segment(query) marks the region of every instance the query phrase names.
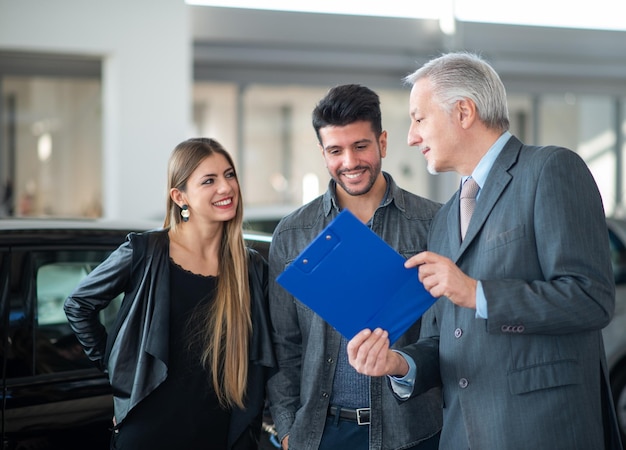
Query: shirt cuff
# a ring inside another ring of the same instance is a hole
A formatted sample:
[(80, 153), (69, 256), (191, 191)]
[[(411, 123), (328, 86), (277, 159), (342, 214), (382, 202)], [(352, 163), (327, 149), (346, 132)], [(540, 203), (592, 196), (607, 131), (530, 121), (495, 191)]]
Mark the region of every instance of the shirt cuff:
[(487, 319), (488, 317), (488, 312), (487, 303), (481, 281), (479, 280), (477, 281), (476, 300), (476, 318)]
[(392, 389), (397, 396), (403, 399), (409, 398), (413, 391), (415, 381), (416, 369), (416, 365), (413, 359), (405, 353), (398, 350), (391, 350), (401, 355), (406, 361), (409, 367), (408, 373), (402, 377), (388, 376), (390, 380)]

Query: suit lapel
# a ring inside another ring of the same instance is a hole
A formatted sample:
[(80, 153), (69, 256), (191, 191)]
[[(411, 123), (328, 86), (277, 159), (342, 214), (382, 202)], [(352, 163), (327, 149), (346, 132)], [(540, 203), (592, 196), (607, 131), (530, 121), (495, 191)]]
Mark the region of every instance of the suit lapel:
[(454, 195), (452, 200), (447, 219), (448, 236), (450, 237), (450, 246), (453, 254), (457, 254), (462, 244), (461, 240), (460, 229), (460, 188)]
[(449, 217), (448, 226), (451, 226), (451, 216), (455, 216), (456, 220), (456, 234), (460, 247), (455, 262), (459, 259), (464, 252), (471, 244), (482, 228), (492, 210), (512, 178), (509, 170), (516, 162), (523, 145), (517, 138), (511, 137), (492, 166), (484, 186), (481, 189), (473, 215), (467, 231), (465, 239), (461, 243), (460, 239), (459, 210), (459, 192), (456, 193), (453, 208)]

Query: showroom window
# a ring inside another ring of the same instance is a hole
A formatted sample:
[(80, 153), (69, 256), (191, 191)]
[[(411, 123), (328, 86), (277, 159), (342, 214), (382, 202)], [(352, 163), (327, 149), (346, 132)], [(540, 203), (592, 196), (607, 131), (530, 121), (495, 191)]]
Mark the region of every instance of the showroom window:
[(102, 117), (102, 92), (99, 61), (80, 57), (7, 53), (0, 52), (0, 92), (2, 101), (0, 111), (0, 216), (36, 216), (101, 217), (102, 194), (101, 189)]
[[(102, 215), (102, 107), (101, 61), (94, 58), (0, 52), (0, 216), (98, 217)], [(328, 83), (306, 84), (283, 83), (278, 79), (274, 84), (230, 81), (195, 81), (193, 89), (193, 134), (216, 137), (235, 157), (242, 185), (247, 214), (279, 217), (325, 191), (329, 176), (324, 165), (311, 124), (311, 110), (328, 89)], [(608, 95), (557, 94), (549, 93), (535, 94), (509, 91), (511, 131), (526, 143), (563, 145), (577, 151), (587, 162), (600, 189), (608, 215), (620, 214), (623, 201), (624, 141), (626, 109), (624, 100)], [(408, 115), (408, 91), (407, 87), (381, 88), (371, 85), (380, 94), (384, 128), (389, 132), (388, 153), (382, 168), (392, 174), (400, 186), (415, 193), (444, 202), (458, 188), (458, 178), (455, 174), (429, 175), (422, 157), (407, 145)]]
[(539, 122), (541, 126), (539, 130), (538, 145), (557, 145), (569, 148), (577, 152), (585, 161), (589, 167), (599, 188), (607, 215), (614, 215), (622, 199), (620, 194), (623, 188), (621, 178), (622, 169), (618, 162), (621, 150), (617, 148), (618, 130), (617, 103), (611, 96), (577, 95), (571, 93), (562, 95), (542, 95), (539, 100)]

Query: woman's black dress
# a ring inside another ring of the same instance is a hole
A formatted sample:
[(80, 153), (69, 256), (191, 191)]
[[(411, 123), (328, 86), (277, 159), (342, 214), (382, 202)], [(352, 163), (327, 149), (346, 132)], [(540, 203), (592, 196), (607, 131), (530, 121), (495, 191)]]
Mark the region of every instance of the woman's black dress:
[(180, 450), (208, 449), (226, 450), (230, 416), (230, 412), (220, 407), (212, 386), (209, 373), (202, 368), (199, 362), (200, 347), (192, 338), (193, 329), (197, 330), (198, 324), (189, 322), (194, 310), (200, 306), (204, 307), (213, 300), (217, 278), (194, 274), (171, 262), (170, 279), (171, 304), (170, 311), (170, 348), (167, 378), (159, 387), (129, 412), (118, 432), (113, 434), (112, 449), (143, 450), (169, 449)]

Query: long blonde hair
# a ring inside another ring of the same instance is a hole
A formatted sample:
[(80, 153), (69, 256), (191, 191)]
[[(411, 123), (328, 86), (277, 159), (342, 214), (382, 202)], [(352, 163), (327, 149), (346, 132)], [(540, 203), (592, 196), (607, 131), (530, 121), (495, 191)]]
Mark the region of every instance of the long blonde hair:
[[(201, 324), (198, 334), (202, 348), (200, 362), (211, 374), (213, 387), (222, 406), (244, 408), (247, 381), (249, 344), (252, 326), (251, 322), (250, 291), (248, 275), (248, 258), (243, 235), (243, 204), (240, 194), (235, 217), (224, 224), (220, 250), (219, 273), (215, 298), (210, 307), (202, 311)], [(180, 143), (173, 151), (168, 166), (168, 194), (173, 187), (185, 192), (187, 182), (192, 173), (205, 158), (215, 153), (223, 155), (235, 171), (232, 157), (217, 141), (207, 138), (193, 138)], [(168, 195), (166, 216), (164, 222), (164, 227), (174, 230), (183, 225), (180, 213), (181, 209)]]

